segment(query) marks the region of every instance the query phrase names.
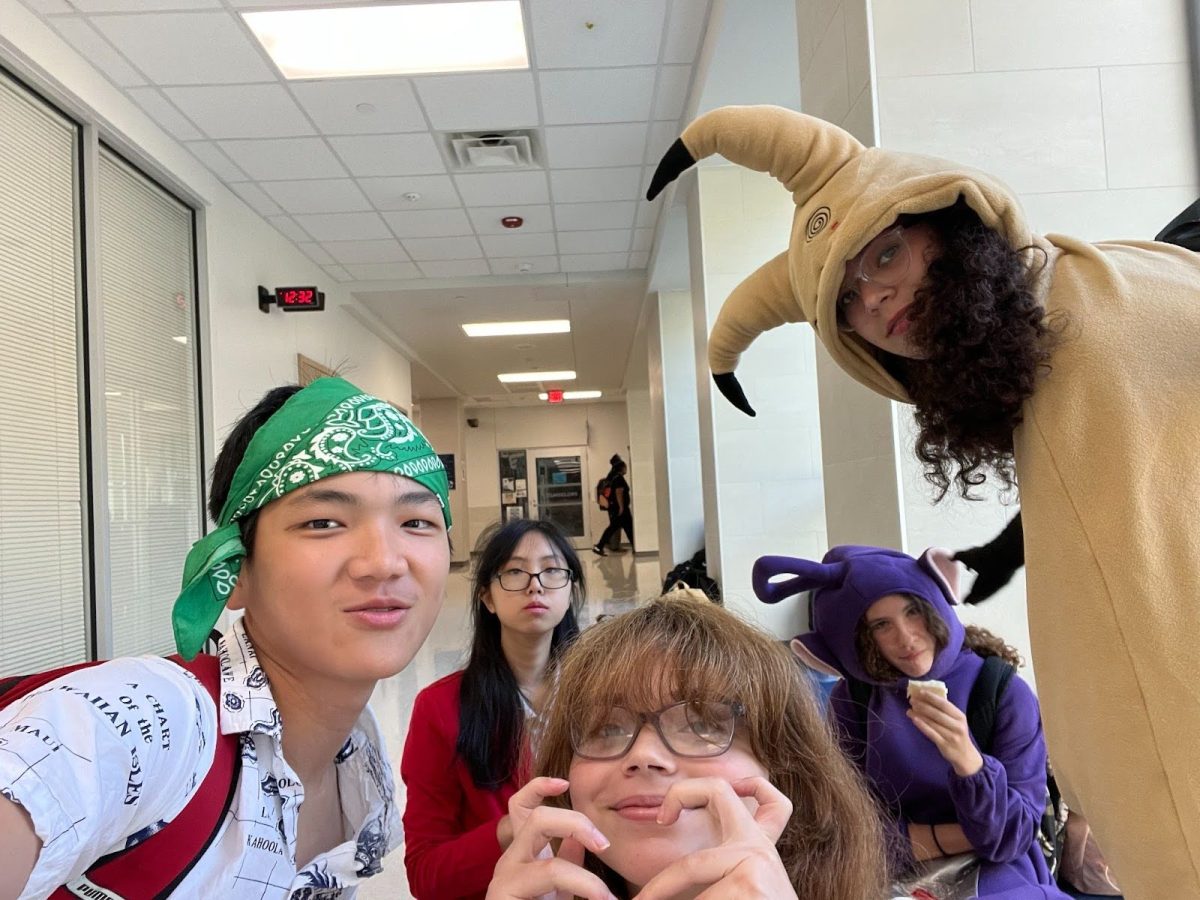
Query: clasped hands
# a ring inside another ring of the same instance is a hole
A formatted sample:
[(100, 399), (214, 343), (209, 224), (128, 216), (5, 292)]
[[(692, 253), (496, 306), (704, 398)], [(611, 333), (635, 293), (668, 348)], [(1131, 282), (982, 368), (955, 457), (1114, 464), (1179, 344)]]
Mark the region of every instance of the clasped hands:
[[(679, 780), (666, 791), (657, 823), (664, 828), (677, 824), (682, 810), (704, 810), (713, 820), (721, 840), (717, 846), (682, 856), (653, 877), (638, 894), (638, 900), (668, 900), (701, 892), (706, 900), (746, 900), (751, 897), (778, 900), (796, 896), (775, 846), (792, 813), (792, 803), (764, 777), (752, 777), (730, 783), (717, 777)], [(514, 832), (513, 842), (498, 861), (486, 900), (569, 900), (574, 896), (594, 900), (616, 900), (600, 878), (582, 867), (585, 850), (601, 856), (611, 844), (589, 819), (578, 811), (541, 805), (545, 798), (564, 794), (569, 786), (567, 780), (541, 777), (535, 778), (508, 801)], [(741, 798), (754, 798), (758, 809), (752, 814)], [(552, 840), (561, 841), (556, 855), (551, 849)]]

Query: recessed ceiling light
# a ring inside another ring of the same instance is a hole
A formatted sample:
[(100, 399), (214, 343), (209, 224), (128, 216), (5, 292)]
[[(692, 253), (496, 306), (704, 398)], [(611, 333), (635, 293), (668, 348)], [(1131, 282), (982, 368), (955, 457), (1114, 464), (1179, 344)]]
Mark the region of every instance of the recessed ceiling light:
[[(596, 399), (602, 397), (602, 391), (598, 390), (580, 390), (578, 391), (564, 391), (562, 395), (564, 400), (573, 400)], [(548, 400), (548, 394), (544, 392), (538, 395), (540, 400)]]
[(172, 340), (184, 345), (188, 344), (188, 336), (173, 336)]
[(552, 320), (522, 321), (482, 323), (465, 323), (460, 326), (469, 337), (482, 337), (543, 334), (568, 333), (571, 329), (569, 320), (556, 319)]
[(476, 0), (472, 2), (432, 3), (270, 11), (242, 13), (243, 18), (286, 78), (328, 78), (373, 75), (520, 69), (529, 68), (520, 0)]
[(567, 370), (565, 371), (531, 372), (517, 373), (502, 373), (497, 375), (498, 380), (505, 383), (563, 381), (575, 380), (577, 374), (573, 371)]

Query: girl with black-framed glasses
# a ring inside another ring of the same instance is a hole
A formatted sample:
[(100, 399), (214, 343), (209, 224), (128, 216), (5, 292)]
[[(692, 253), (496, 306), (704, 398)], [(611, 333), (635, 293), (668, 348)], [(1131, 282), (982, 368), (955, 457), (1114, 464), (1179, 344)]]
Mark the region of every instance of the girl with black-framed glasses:
[(653, 900), (697, 896), (765, 900), (801, 897), (828, 900), (873, 900), (886, 894), (884, 836), (875, 808), (855, 771), (837, 749), (805, 677), (781, 643), (694, 592), (679, 591), (599, 623), (580, 636), (563, 659), (543, 721), (535, 778), (509, 802), (510, 813), (518, 825), (514, 841), (498, 862), (487, 900), (528, 900), (554, 894), (600, 900), (614, 897)]
[(415, 699), (400, 772), (409, 792), (404, 816), (405, 860), (411, 892), (417, 900), (484, 896), (497, 859), (512, 840), (511, 819), (506, 815), (508, 799), (530, 778), (529, 736), (543, 702), (558, 653), (578, 632), (576, 609), (585, 595), (582, 565), (568, 539), (550, 522), (521, 519), (490, 527), (477, 542), (472, 595), (473, 641), (467, 667), (424, 688)]

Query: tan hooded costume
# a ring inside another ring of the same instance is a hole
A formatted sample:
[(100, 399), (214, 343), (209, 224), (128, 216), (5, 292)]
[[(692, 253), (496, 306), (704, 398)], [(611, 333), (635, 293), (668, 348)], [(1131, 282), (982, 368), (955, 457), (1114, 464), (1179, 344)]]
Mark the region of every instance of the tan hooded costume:
[(953, 205), (960, 197), (987, 223), (1041, 264), (1035, 290), (1047, 313), (1065, 312), (1068, 324), (1046, 375), (1025, 407), (1014, 440), (1024, 528), (1030, 632), (1049, 751), (1069, 794), (1078, 800), (1129, 898), (1200, 898), (1200, 665), (1195, 662), (1200, 634), (1200, 254), (1154, 242), (1086, 243), (1065, 236), (1032, 234), (1012, 193), (991, 176), (943, 160), (865, 147), (830, 123), (775, 107), (728, 107), (708, 113), (691, 124), (664, 158), (652, 184), (651, 197), (696, 160), (715, 154), (777, 178), (792, 192), (796, 207), (789, 248), (748, 277), (727, 300), (710, 336), (709, 363), (721, 390), (750, 413), (732, 372), (756, 335), (787, 322), (808, 321), (835, 360), (855, 379), (889, 398), (910, 403), (903, 387), (882, 368), (868, 344), (836, 328), (835, 304), (847, 261), (902, 214), (927, 212)]

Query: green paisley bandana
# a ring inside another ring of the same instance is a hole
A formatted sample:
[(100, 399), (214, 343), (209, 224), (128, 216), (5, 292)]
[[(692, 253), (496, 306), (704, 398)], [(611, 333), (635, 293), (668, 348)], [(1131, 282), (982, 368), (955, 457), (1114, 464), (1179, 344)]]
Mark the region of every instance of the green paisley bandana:
[(245, 552), (240, 536), (239, 519), (292, 491), (329, 476), (358, 471), (386, 472), (406, 476), (429, 488), (439, 499), (447, 529), (451, 525), (447, 475), (440, 460), (417, 427), (389, 403), (369, 395), (340, 378), (320, 378), (291, 396), (255, 433), (235, 473), (216, 529), (195, 543), (186, 557), (182, 590), (175, 603), (172, 618), (177, 649), (186, 660), (194, 658), (209, 635), (235, 585)]

